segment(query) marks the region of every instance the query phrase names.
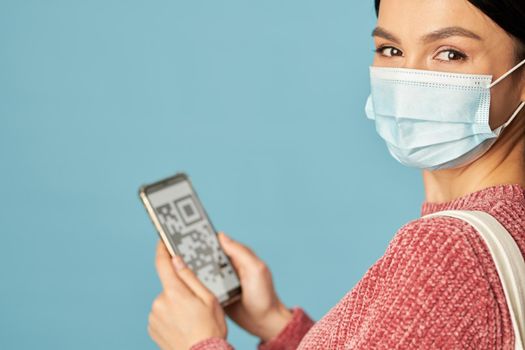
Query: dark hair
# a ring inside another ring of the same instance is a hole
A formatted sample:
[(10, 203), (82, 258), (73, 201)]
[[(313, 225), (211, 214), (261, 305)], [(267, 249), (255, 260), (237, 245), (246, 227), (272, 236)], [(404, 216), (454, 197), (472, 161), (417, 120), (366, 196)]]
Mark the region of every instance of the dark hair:
[[(513, 37), (517, 42), (517, 57), (518, 61), (525, 59), (525, 0), (468, 0), (469, 2), (480, 10)], [(379, 12), (380, 0), (375, 0), (375, 4), (376, 16)]]

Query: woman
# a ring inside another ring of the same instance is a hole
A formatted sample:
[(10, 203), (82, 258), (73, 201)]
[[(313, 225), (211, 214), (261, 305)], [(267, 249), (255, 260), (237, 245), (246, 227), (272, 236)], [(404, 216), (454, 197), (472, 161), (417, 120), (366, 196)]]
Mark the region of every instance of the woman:
[[(520, 102), (525, 100), (525, 64), (525, 1), (519, 0), (376, 0), (378, 22), (373, 34), (377, 50), (371, 71), (372, 93), (366, 108), (367, 118), (374, 119), (377, 132), (387, 143), (389, 152), (403, 164), (422, 169), (426, 198), (420, 210), (423, 215), (446, 209), (481, 210), (493, 215), (512, 234), (523, 255), (525, 247), (525, 110)], [(157, 268), (165, 289), (153, 303), (148, 329), (151, 336), (162, 349), (233, 349), (225, 339), (227, 332), (224, 312), (243, 328), (260, 339), (258, 350), (300, 349), (514, 349), (514, 335), (504, 294), (495, 266), (486, 245), (472, 226), (461, 220), (449, 217), (415, 219), (399, 229), (383, 255), (362, 278), (322, 319), (315, 323), (301, 307), (286, 308), (276, 295), (268, 268), (249, 248), (219, 233), (220, 241), (239, 273), (244, 293), (240, 302), (229, 306), (223, 311), (211, 293), (203, 287), (193, 273), (176, 259), (172, 266), (164, 246), (158, 242)]]

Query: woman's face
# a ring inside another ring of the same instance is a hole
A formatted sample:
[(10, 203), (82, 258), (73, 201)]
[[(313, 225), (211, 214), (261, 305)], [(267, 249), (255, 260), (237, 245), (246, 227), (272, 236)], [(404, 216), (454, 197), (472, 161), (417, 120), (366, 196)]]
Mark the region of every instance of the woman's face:
[[(489, 74), (493, 76), (493, 81), (517, 64), (515, 42), (509, 35), (486, 15), (466, 0), (382, 0), (376, 29), (373, 34), (377, 52), (373, 62), (373, 66), (395, 67), (475, 74)], [(491, 89), (490, 127), (494, 129), (504, 123), (513, 113), (520, 101), (525, 100), (525, 69), (519, 69)]]

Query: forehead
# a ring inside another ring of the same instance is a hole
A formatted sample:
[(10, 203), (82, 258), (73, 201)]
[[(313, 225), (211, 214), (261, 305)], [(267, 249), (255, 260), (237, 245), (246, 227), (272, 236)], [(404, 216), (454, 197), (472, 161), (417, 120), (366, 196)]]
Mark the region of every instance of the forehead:
[(506, 33), (487, 16), (467, 0), (381, 0), (381, 4), (378, 19), (377, 25), (397, 34), (406, 39), (418, 38), (423, 35), (446, 27), (462, 27), (471, 31), (477, 34), (484, 39), (496, 38), (497, 41), (498, 36), (506, 36)]

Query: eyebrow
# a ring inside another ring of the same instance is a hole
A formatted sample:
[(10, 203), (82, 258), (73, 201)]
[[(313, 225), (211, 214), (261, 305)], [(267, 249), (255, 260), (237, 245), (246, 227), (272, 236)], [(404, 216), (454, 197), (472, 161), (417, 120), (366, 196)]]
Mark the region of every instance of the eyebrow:
[(443, 39), (454, 36), (461, 36), (481, 41), (483, 39), (478, 35), (471, 31), (461, 27), (453, 26), (455, 27), (448, 27), (437, 30), (430, 33), (422, 37), (422, 41), (426, 43), (432, 42), (441, 39)]
[(396, 36), (385, 29), (381, 27), (377, 26), (379, 27), (375, 27), (371, 35), (374, 37), (380, 37), (394, 42), (398, 44), (400, 43), (400, 41)]
[[(420, 40), (424, 43), (428, 43), (439, 40), (455, 36), (460, 36), (482, 41), (481, 37), (475, 33), (467, 29), (456, 26), (451, 27), (447, 27), (433, 31), (423, 36)], [(396, 36), (385, 29), (378, 26), (372, 32), (372, 36), (381, 37), (399, 44), (401, 40), (396, 37)]]

